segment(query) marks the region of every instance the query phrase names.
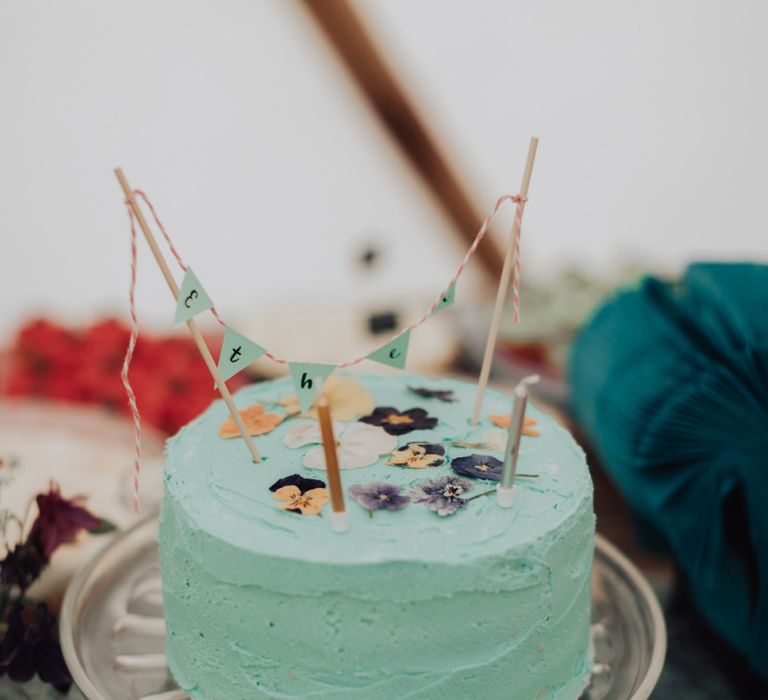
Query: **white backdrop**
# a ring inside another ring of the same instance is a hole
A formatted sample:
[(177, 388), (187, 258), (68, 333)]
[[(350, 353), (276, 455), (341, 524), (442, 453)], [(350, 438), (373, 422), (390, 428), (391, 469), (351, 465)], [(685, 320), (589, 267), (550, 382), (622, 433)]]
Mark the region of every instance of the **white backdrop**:
[[(121, 163), (133, 184), (149, 192), (188, 259), (226, 316), (257, 316), (301, 299), (328, 300), (335, 309), (367, 299), (431, 299), (463, 253), (415, 176), (390, 144), (302, 7), (292, 0), (134, 0), (128, 3), (111, 0), (0, 0), (0, 339), (27, 314), (42, 310), (80, 321), (102, 312), (124, 313), (128, 268), (127, 222), (112, 168)], [(359, 0), (358, 5), (397, 67), (407, 74), (408, 88), (469, 177), (480, 209), (488, 210), (497, 195), (517, 188), (529, 135), (542, 137), (528, 210), (524, 255), (527, 275), (545, 277), (575, 260), (606, 276), (621, 257), (639, 256), (672, 271), (693, 257), (765, 258), (768, 248), (763, 212), (768, 156), (768, 94), (765, 89), (767, 4), (757, 1), (649, 0), (638, 2), (552, 0), (534, 3)], [(163, 282), (143, 250), (139, 302), (142, 318), (163, 325), (173, 312)], [(352, 263), (368, 240), (387, 241), (387, 256), (381, 272), (364, 280)]]

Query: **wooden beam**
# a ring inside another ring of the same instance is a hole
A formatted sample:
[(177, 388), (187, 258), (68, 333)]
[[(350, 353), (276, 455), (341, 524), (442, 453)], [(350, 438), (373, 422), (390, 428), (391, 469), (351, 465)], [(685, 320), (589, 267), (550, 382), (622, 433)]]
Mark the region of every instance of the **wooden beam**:
[[(301, 0), (320, 26), (378, 117), (407, 157), (467, 245), (471, 243), (484, 217), (475, 208), (469, 195), (469, 189), (458, 174), (451, 167), (438, 145), (368, 34), (363, 22), (353, 9), (348, 0)], [(485, 237), (477, 251), (485, 270), (494, 281), (498, 279), (503, 267), (503, 257), (490, 235)]]

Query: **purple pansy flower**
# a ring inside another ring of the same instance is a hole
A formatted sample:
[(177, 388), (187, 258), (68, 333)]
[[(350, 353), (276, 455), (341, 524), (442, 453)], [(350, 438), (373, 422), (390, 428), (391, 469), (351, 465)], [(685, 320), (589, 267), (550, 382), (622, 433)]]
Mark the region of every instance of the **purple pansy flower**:
[(359, 418), (362, 422), (381, 427), (390, 435), (402, 435), (415, 430), (433, 429), (437, 424), (437, 418), (430, 417), (424, 409), (418, 408), (413, 408), (402, 412), (392, 407), (376, 407), (372, 414)]
[(500, 481), (502, 476), (503, 462), (495, 457), (489, 455), (475, 454), (456, 458), (452, 460), (451, 465), (452, 469), (458, 474), (465, 476), (495, 481)]
[(303, 477), (297, 473), (278, 480), (269, 487), (270, 491), (275, 492), (279, 489), (286, 486), (296, 486), (302, 494), (316, 488), (323, 488), (327, 485), (322, 480)]
[(412, 487), (410, 493), (411, 500), (415, 503), (421, 503), (441, 516), (445, 516), (453, 514), (466, 505), (468, 500), (463, 498), (464, 494), (472, 489), (472, 485), (470, 481), (453, 476), (445, 476), (438, 479), (425, 481)]
[(349, 489), (349, 495), (363, 507), (371, 511), (384, 509), (385, 510), (398, 510), (403, 508), (409, 503), (410, 499), (406, 496), (400, 494), (400, 487), (393, 484), (382, 482), (371, 482), (369, 483), (352, 485)]
[(456, 401), (453, 390), (439, 389), (432, 389), (424, 387), (416, 387), (408, 386), (408, 389), (412, 392), (424, 398), (435, 398), (443, 402), (451, 403)]

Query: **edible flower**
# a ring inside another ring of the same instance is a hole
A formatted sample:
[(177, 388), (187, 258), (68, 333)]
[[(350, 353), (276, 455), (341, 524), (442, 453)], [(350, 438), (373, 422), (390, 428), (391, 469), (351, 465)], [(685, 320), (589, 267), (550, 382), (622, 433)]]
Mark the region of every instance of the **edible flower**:
[(468, 480), (453, 476), (445, 476), (434, 480), (428, 480), (413, 486), (410, 491), (410, 497), (413, 502), (422, 504), (440, 516), (452, 515), (467, 505), (468, 499), (463, 498), (464, 494), (472, 489), (472, 484)]
[(417, 469), (440, 466), (445, 463), (445, 448), (439, 444), (424, 442), (410, 442), (392, 452), (391, 456), (387, 461), (388, 465)]
[(443, 402), (450, 403), (456, 402), (453, 390), (435, 389), (431, 389), (423, 387), (418, 387), (408, 386), (408, 389), (412, 392), (424, 398), (435, 398)]
[[(536, 437), (540, 435), (539, 431), (532, 427), (538, 425), (538, 422), (532, 418), (526, 417), (524, 420), (524, 428), (523, 426), (522, 434), (527, 436)], [(489, 415), (489, 418), (493, 424), (501, 428), (509, 429), (511, 418), (511, 414), (504, 414), (500, 415)]]
[(399, 486), (383, 482), (372, 482), (364, 484), (353, 484), (348, 491), (350, 496), (363, 507), (371, 513), (375, 510), (398, 510), (403, 508), (411, 501), (407, 496), (401, 495)]
[(495, 457), (489, 455), (475, 454), (456, 458), (451, 461), (451, 468), (459, 475), (489, 480), (496, 481), (501, 481), (503, 462)]
[(424, 409), (414, 408), (401, 412), (392, 407), (376, 407), (372, 413), (359, 419), (362, 422), (381, 427), (389, 434), (399, 436), (415, 430), (433, 429), (437, 424), (437, 418), (430, 417)]
[[(391, 452), (396, 446), (397, 440), (380, 428), (358, 422), (346, 424), (334, 421), (333, 426), (337, 444), (337, 455), (340, 469), (354, 469), (369, 466), (377, 462), (382, 455)], [(316, 446), (306, 452), (303, 459), (304, 466), (315, 469), (325, 469), (326, 467), (320, 427), (318, 421), (299, 421), (289, 428), (284, 437), (284, 444), (291, 448), (297, 448), (312, 444)]]
[(270, 488), (275, 499), (282, 502), (277, 504), (279, 508), (302, 515), (317, 515), (321, 513), (323, 507), (331, 498), (324, 482), (320, 480), (305, 478), (296, 473), (277, 481)]
[[(266, 434), (270, 432), (283, 421), (283, 417), (276, 413), (264, 413), (264, 406), (260, 404), (256, 404), (245, 409), (239, 412), (245, 426), (249, 435), (254, 436)], [(240, 437), (240, 433), (231, 415), (221, 426), (219, 432), (219, 436), (225, 439)]]
[[(370, 413), (375, 405), (372, 395), (364, 389), (356, 377), (331, 375), (323, 384), (323, 394), (328, 402), (331, 415), (339, 421), (350, 421), (362, 415)], [(298, 397), (294, 394), (279, 400), (288, 416), (299, 415), (300, 411)], [(306, 414), (317, 420), (318, 416), (317, 410), (314, 406)]]
[(455, 440), (451, 441), (452, 445), (469, 449), (480, 450), (484, 450), (496, 452), (505, 452), (508, 436), (508, 431), (503, 430), (496, 428), (492, 428), (483, 432), (480, 436), (480, 440), (476, 441), (466, 440)]

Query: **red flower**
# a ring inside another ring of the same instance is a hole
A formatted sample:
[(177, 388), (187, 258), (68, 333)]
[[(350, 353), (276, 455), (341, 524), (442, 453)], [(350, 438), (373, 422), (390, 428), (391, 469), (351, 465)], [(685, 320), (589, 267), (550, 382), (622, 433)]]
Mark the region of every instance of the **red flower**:
[[(9, 393), (15, 396), (42, 396), (55, 399), (97, 404), (128, 414), (129, 406), (120, 375), (124, 355), (130, 335), (129, 327), (119, 321), (107, 319), (96, 323), (82, 331), (74, 331), (45, 320), (34, 321), (20, 330), (13, 352), (13, 361), (8, 384)], [(192, 339), (184, 335), (158, 338), (141, 334), (138, 339), (129, 375), (144, 422), (168, 433), (173, 433), (207, 407), (217, 394), (213, 388), (213, 382)], [(233, 390), (248, 382), (242, 375), (238, 375), (226, 383)], [(217, 334), (205, 340), (215, 354), (221, 336)]]
[(30, 539), (34, 539), (39, 544), (44, 557), (49, 558), (59, 545), (73, 541), (82, 530), (93, 530), (102, 524), (101, 520), (82, 507), (83, 496), (77, 496), (71, 499), (62, 498), (58, 485), (52, 481), (49, 494), (39, 494), (36, 499), (39, 513), (30, 533)]

